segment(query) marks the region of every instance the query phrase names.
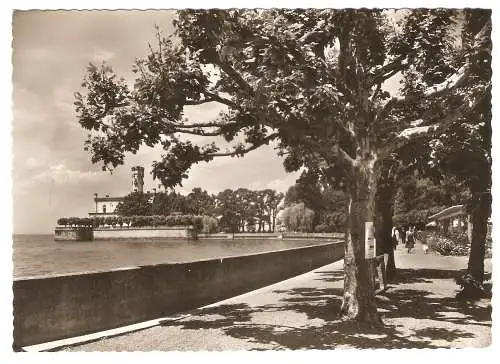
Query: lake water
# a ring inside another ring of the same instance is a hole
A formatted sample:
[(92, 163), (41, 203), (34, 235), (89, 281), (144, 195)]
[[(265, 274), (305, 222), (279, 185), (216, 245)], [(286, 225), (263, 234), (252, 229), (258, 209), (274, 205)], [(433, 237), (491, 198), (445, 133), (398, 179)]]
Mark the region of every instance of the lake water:
[(74, 273), (164, 263), (185, 262), (241, 255), (315, 245), (323, 242), (302, 240), (254, 239), (197, 240), (161, 239), (99, 240), (88, 242), (55, 242), (52, 235), (13, 235), (13, 244), (14, 277), (18, 278), (52, 274)]

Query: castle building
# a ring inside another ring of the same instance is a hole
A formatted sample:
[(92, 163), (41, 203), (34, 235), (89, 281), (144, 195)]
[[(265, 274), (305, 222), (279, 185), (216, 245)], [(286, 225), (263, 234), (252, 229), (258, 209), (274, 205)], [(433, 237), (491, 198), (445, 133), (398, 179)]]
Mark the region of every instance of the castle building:
[[(102, 197), (95, 193), (94, 196), (95, 207), (95, 211), (89, 213), (89, 217), (99, 217), (116, 216), (115, 212), (117, 207), (124, 199), (124, 197), (114, 197), (107, 195)], [(135, 166), (131, 168), (132, 172), (132, 192), (136, 192), (143, 193), (144, 183), (144, 168), (141, 166)]]
[(132, 191), (135, 192), (143, 193), (144, 179), (144, 168), (140, 166), (135, 166), (131, 168), (132, 172)]

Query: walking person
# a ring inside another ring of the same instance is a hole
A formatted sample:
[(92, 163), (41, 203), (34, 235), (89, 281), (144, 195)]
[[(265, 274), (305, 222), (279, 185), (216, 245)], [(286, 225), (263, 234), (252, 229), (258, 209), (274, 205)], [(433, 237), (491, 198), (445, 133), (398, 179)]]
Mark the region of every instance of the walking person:
[(415, 240), (414, 229), (413, 227), (409, 227), (406, 233), (406, 242), (405, 246), (407, 249), (408, 254), (411, 254), (411, 252), (415, 244)]

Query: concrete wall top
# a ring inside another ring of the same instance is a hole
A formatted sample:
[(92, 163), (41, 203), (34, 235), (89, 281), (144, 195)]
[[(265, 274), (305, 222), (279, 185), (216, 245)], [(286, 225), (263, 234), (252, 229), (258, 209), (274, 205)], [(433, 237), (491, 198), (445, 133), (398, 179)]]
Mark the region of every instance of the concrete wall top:
[(133, 227), (132, 227), (125, 226), (121, 227), (101, 226), (93, 229), (95, 230), (93, 231), (110, 231), (108, 230), (116, 231), (120, 231), (141, 230), (182, 230), (192, 228), (192, 226), (159, 226), (153, 227), (155, 226)]

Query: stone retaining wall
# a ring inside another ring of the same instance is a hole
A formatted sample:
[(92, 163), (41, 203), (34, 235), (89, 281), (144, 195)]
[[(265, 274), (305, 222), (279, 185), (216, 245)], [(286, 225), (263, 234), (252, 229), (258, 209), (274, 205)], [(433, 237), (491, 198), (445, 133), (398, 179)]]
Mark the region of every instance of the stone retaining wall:
[(54, 240), (59, 241), (89, 241), (93, 240), (93, 229), (90, 227), (65, 227), (59, 226), (54, 228)]
[(171, 314), (196, 308), (212, 303), (298, 275), (342, 258), (344, 253), (343, 243), (331, 243), (314, 246), (243, 256), (175, 264), (164, 264), (107, 271), (13, 280), (14, 304), (14, 345), (20, 347), (90, 333), (166, 316)]
[(94, 240), (107, 239), (119, 239), (142, 238), (190, 238), (191, 236), (189, 227), (183, 226), (175, 226), (165, 227), (159, 226), (161, 227), (135, 227), (131, 228), (125, 227), (121, 228), (117, 227), (111, 228), (94, 228)]
[(345, 235), (345, 233), (315, 233), (293, 232), (283, 232), (282, 237), (283, 239), (294, 240), (292, 239), (303, 240), (313, 239), (324, 240), (329, 240), (344, 239)]

